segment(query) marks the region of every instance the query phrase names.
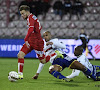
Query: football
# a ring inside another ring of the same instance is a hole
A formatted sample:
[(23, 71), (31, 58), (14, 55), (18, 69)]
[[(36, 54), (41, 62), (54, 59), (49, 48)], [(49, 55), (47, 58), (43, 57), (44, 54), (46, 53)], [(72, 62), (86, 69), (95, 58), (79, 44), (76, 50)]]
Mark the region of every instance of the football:
[(9, 72), (8, 76), (8, 80), (12, 82), (16, 82), (19, 78), (18, 73), (14, 71), (10, 71), (12, 72)]

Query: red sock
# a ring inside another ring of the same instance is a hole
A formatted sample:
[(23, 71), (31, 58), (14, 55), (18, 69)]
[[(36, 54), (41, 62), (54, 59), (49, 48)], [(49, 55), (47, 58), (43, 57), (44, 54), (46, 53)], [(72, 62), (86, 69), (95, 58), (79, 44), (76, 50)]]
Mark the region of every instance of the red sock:
[(18, 58), (18, 73), (23, 73), (24, 60), (24, 58), (22, 59)]

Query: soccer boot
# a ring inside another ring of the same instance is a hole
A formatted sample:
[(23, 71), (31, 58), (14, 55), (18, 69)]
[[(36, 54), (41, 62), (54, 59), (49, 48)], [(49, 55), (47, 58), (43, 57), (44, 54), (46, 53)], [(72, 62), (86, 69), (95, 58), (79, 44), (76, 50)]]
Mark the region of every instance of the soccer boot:
[(20, 75), (19, 73), (19, 79), (23, 79), (23, 75)]
[(38, 77), (38, 75), (36, 75), (31, 78), (33, 79), (37, 79)]
[(57, 50), (55, 52), (57, 55), (56, 59), (57, 58), (62, 58), (63, 60), (64, 56)]
[(72, 79), (66, 78), (61, 79), (65, 82), (69, 82), (73, 80), (70, 80)]

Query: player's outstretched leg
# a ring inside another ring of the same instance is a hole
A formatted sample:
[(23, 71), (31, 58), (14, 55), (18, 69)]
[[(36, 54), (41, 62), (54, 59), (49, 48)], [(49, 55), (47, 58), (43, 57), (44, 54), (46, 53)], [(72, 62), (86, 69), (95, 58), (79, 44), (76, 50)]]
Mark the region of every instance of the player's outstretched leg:
[(18, 69), (19, 79), (23, 79), (23, 70), (24, 62), (24, 58), (25, 54), (21, 51), (18, 53)]
[(83, 71), (86, 75), (90, 76), (95, 82), (97, 80), (96, 76), (87, 68), (83, 65), (77, 61), (73, 61), (73, 64), (69, 67), (72, 69), (77, 69)]
[(71, 80), (69, 79), (68, 79), (59, 72), (60, 70), (61, 72), (61, 67), (57, 65), (53, 65), (49, 67), (49, 73), (55, 77), (59, 79), (65, 80), (65, 81), (69, 82)]

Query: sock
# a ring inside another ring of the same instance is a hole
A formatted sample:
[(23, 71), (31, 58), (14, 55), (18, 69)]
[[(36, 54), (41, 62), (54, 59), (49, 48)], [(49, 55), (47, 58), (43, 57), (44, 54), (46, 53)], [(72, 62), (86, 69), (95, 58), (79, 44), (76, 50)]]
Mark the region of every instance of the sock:
[(84, 69), (86, 70), (82, 71), (87, 75), (91, 77), (95, 82), (96, 80), (96, 76), (94, 76), (94, 74), (87, 68)]
[(100, 71), (100, 66), (94, 65), (98, 71), (99, 69)]
[(66, 78), (66, 77), (62, 75), (62, 74), (57, 71), (52, 71), (51, 75), (52, 75), (57, 78), (60, 79)]
[(24, 59), (22, 59), (18, 58), (18, 73), (21, 75), (23, 75), (23, 69), (24, 63)]
[(37, 73), (40, 73), (44, 66), (44, 64), (40, 63), (38, 68)]
[(71, 78), (75, 78), (73, 77), (79, 76), (80, 70), (73, 69), (72, 73), (70, 74), (72, 75), (66, 76), (66, 77), (70, 79)]

